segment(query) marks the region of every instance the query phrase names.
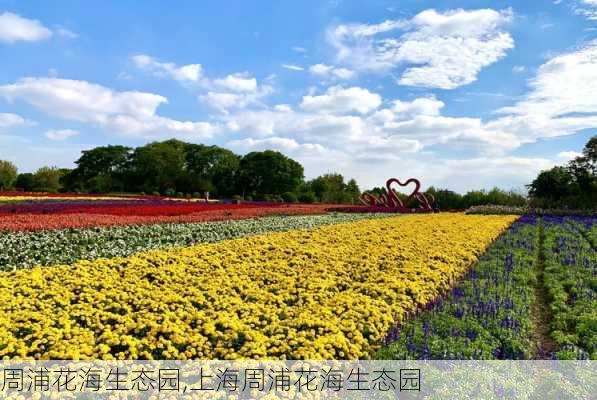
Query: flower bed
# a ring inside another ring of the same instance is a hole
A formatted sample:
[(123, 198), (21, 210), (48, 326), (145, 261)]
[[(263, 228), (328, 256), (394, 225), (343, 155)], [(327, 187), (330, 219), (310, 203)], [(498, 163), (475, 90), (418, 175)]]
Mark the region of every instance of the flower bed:
[(0, 273), (0, 357), (136, 359), (141, 358), (281, 358), (365, 358), (378, 348), (391, 326), (411, 312), (435, 298), (459, 278), (492, 240), (515, 219), (507, 216), (465, 216), (457, 214), (436, 214), (377, 219), (311, 229), (261, 235), (178, 249), (153, 251), (126, 258), (101, 259), (62, 266), (39, 268)]
[(0, 270), (9, 270), (40, 265), (50, 265), (70, 263), (80, 260), (90, 260), (106, 257), (121, 257), (148, 250), (190, 245), (207, 242), (213, 242), (263, 233), (315, 227), (324, 225), (351, 222), (363, 219), (387, 217), (379, 214), (326, 214), (302, 216), (278, 216), (232, 221), (178, 224), (135, 225), (98, 228), (10, 232), (0, 232)]
[(545, 237), (545, 281), (552, 318), (550, 323), (551, 335), (556, 347), (555, 351), (558, 358), (586, 358), (597, 359), (597, 253), (588, 233), (597, 231), (596, 218), (546, 217), (544, 221)]
[(283, 203), (247, 204), (212, 204), (155, 199), (151, 200), (142, 200), (105, 201), (97, 202), (60, 202), (25, 204), (0, 205), (0, 216), (22, 214), (82, 214), (123, 215), (152, 216), (163, 216), (182, 215), (203, 212), (257, 208), (264, 207), (273, 208), (287, 206)]
[[(280, 204), (272, 206), (239, 207), (235, 208), (230, 205), (215, 210), (208, 208), (213, 206), (202, 206), (201, 211), (176, 215), (138, 215), (130, 214), (116, 215), (96, 213), (36, 214), (17, 214), (0, 217), (0, 231), (34, 231), (52, 229), (82, 228), (133, 225), (146, 225), (162, 223), (186, 223), (243, 219), (254, 218), (271, 215), (297, 215), (324, 214), (330, 205)], [(133, 208), (129, 212), (134, 213)]]
[(446, 295), (429, 303), (420, 313), (393, 332), (387, 339), (391, 344), (376, 354), (376, 358), (389, 359), (526, 359), (533, 357), (536, 350), (532, 335), (532, 320), (531, 309), (534, 299), (533, 295), (535, 278), (534, 267), (537, 257), (539, 236), (534, 217), (520, 219), (494, 243), (488, 249), (466, 277)]
[(467, 277), (446, 296), (433, 302), (388, 337), (388, 341), (392, 343), (377, 354), (378, 359), (525, 359), (536, 358), (597, 359), (597, 287), (595, 283), (595, 272), (597, 268), (597, 254), (593, 240), (597, 227), (594, 217), (524, 216), (492, 245)]

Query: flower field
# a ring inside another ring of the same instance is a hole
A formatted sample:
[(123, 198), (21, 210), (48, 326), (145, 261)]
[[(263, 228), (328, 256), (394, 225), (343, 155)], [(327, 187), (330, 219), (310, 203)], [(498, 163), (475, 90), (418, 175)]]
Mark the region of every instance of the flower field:
[(452, 289), (448, 296), (428, 304), (425, 310), (393, 332), (390, 338), (391, 344), (376, 354), (377, 358), (394, 359), (513, 359), (547, 358), (570, 359), (597, 359), (597, 256), (594, 239), (597, 228), (596, 217), (548, 217), (524, 217), (519, 220), (491, 246), (463, 281)]
[(10, 359), (348, 359), (367, 358), (414, 359), (472, 359), (597, 358), (596, 255), (597, 224), (594, 217), (517, 216), (451, 213), (396, 215), (389, 213), (334, 213), (331, 206), (274, 203), (212, 204), (155, 198), (115, 198), (75, 197), (64, 201), (58, 196), (40, 200), (4, 201), (0, 209), (0, 357)]
[(301, 215), (324, 214), (330, 206), (319, 204), (272, 204), (260, 205), (244, 204), (240, 205), (230, 204), (223, 205), (190, 203), (180, 204), (172, 201), (144, 202), (138, 201), (133, 204), (115, 205), (110, 202), (103, 204), (76, 203), (72, 204), (59, 203), (55, 204), (11, 205), (0, 206), (0, 231), (36, 231), (52, 229), (61, 229), (118, 226), (129, 225), (147, 225), (169, 223), (186, 223), (245, 219), (273, 215)]
[[(346, 216), (272, 217), (259, 220), (206, 224), (188, 224), (184, 233), (178, 226), (129, 227), (119, 233), (113, 228), (82, 231), (71, 230), (73, 237), (84, 237), (74, 248), (84, 249), (64, 257), (69, 239), (66, 232), (4, 232), (3, 243), (29, 243), (31, 257), (27, 262), (15, 251), (3, 260), (4, 266), (19, 270), (0, 273), (0, 356), (10, 358), (92, 358), (113, 359), (159, 358), (176, 359), (203, 358), (366, 358), (379, 347), (392, 326), (448, 289), (469, 267), (484, 250), (516, 217), (465, 216), (458, 214), (391, 216), (350, 215)], [(120, 254), (115, 250), (100, 249), (124, 247), (133, 249), (134, 228), (138, 229), (137, 244), (142, 237), (151, 242), (151, 228), (155, 237), (181, 237), (157, 244), (150, 252), (151, 245)], [(103, 244), (95, 249), (84, 245), (97, 239)], [(44, 266), (31, 266), (45, 253)]]

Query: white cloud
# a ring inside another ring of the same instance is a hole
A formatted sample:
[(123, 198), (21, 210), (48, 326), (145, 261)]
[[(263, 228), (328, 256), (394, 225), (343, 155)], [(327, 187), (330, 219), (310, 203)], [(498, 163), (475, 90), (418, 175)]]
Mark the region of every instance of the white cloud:
[[(193, 64), (182, 66), (169, 62), (159, 62), (147, 55), (137, 55), (132, 57), (134, 64), (141, 69), (147, 70), (158, 76), (166, 76), (183, 83), (193, 83), (195, 89), (199, 87), (206, 91), (198, 96), (198, 100), (226, 115), (231, 109), (245, 108), (250, 105), (261, 105), (261, 99), (274, 92), (272, 85), (259, 85), (256, 78), (251, 76), (248, 72), (241, 72), (233, 73), (221, 78), (212, 79), (203, 75), (201, 64)], [(276, 79), (274, 75), (265, 80), (272, 81)]]
[(378, 94), (373, 93), (366, 89), (358, 87), (354, 87), (344, 88), (340, 86), (329, 87), (325, 94), (319, 95), (308, 95), (303, 97), (300, 105), (302, 109), (313, 112), (324, 113), (347, 113), (355, 111), (362, 114), (368, 113), (381, 105), (381, 98)]
[(226, 144), (233, 148), (242, 150), (243, 152), (254, 151), (261, 151), (270, 149), (280, 151), (289, 154), (297, 154), (302, 153), (306, 155), (312, 156), (316, 153), (323, 153), (326, 151), (325, 147), (319, 144), (307, 143), (299, 144), (295, 139), (280, 137), (268, 137), (270, 138), (259, 139), (249, 138), (230, 141)]
[(316, 64), (309, 67), (310, 74), (327, 78), (334, 78), (346, 80), (354, 78), (356, 74), (355, 72), (349, 69), (345, 68), (340, 68), (328, 65), (322, 64)]
[(304, 67), (292, 64), (282, 64), (282, 67), (289, 70), (298, 71), (303, 71), (304, 69)]
[(145, 137), (176, 135), (181, 135), (185, 137), (209, 137), (218, 132), (218, 127), (206, 122), (199, 122), (179, 121), (156, 115), (158, 105), (168, 102), (165, 97), (151, 93), (126, 91), (118, 92), (102, 86), (84, 81), (52, 78), (24, 78), (13, 84), (0, 86), (0, 95), (10, 101), (22, 100), (36, 107), (49, 115), (67, 120), (93, 123), (103, 127), (107, 130), (123, 134)]
[(524, 142), (531, 142), (539, 138), (553, 137), (572, 134), (584, 129), (597, 128), (597, 99), (594, 95), (597, 91), (597, 41), (593, 41), (574, 51), (555, 56), (540, 67), (536, 76), (529, 81), (530, 91), (523, 99), (511, 106), (500, 109), (498, 113), (504, 116), (487, 123), (488, 129), (511, 133)]
[(39, 21), (25, 18), (13, 13), (8, 12), (0, 13), (0, 42), (13, 43), (17, 41), (27, 41), (31, 42), (46, 39), (52, 36), (52, 31), (44, 26)]
[(71, 137), (77, 136), (80, 134), (78, 131), (70, 129), (64, 129), (60, 130), (50, 130), (45, 132), (44, 135), (47, 138), (51, 140), (58, 141), (62, 141), (67, 139)]
[(63, 27), (60, 27), (56, 29), (56, 33), (59, 35), (70, 39), (74, 39), (78, 37), (79, 35), (76, 33), (68, 29)]
[(597, 20), (597, 0), (580, 0), (579, 4), (573, 7), (574, 12), (579, 15), (583, 16), (589, 20), (593, 21)]
[[(327, 36), (328, 41), (337, 51), (336, 57), (338, 61), (352, 66), (355, 70), (374, 71), (391, 71), (403, 65), (407, 66), (397, 82), (403, 85), (451, 89), (474, 82), (480, 70), (505, 56), (506, 51), (514, 47), (514, 42), (510, 34), (501, 30), (512, 18), (511, 10), (499, 11), (483, 9), (469, 11), (460, 9), (448, 11), (441, 13), (431, 9), (422, 12), (409, 20), (391, 20), (375, 25), (360, 24), (338, 25), (328, 29)], [(400, 31), (402, 35), (396, 36), (388, 35), (394, 31)]]
[(526, 67), (524, 66), (517, 65), (512, 68), (512, 72), (516, 74), (520, 74), (526, 71)]
[[(248, 107), (250, 105), (262, 105), (261, 100), (273, 92), (273, 88), (269, 85), (257, 85), (255, 80), (255, 87), (251, 90), (242, 90), (242, 85), (237, 86), (235, 91), (229, 92), (209, 91), (205, 94), (199, 95), (199, 100), (205, 104), (226, 114), (232, 109), (240, 109)], [(244, 89), (248, 89), (249, 85), (245, 85)]]
[(299, 46), (294, 46), (293, 45), (292, 50), (298, 53), (306, 53), (307, 51), (307, 49), (303, 47)]
[(141, 54), (130, 57), (136, 67), (146, 70), (159, 77), (168, 77), (181, 82), (199, 83), (202, 77), (202, 68), (201, 64), (192, 64), (180, 66), (170, 62), (160, 62), (150, 56), (144, 54)]
[(277, 111), (284, 112), (291, 112), (292, 110), (291, 106), (287, 104), (278, 104), (280, 105), (277, 105), (273, 108)]
[(409, 102), (394, 100), (392, 110), (396, 113), (403, 117), (418, 115), (423, 115), (434, 116), (439, 115), (440, 111), (445, 105), (442, 101), (438, 100), (434, 97), (421, 97)]
[(33, 123), (20, 116), (16, 114), (10, 113), (0, 113), (0, 128), (8, 128), (16, 126), (32, 125)]
[(218, 87), (235, 92), (253, 92), (257, 90), (257, 80), (249, 75), (246, 71), (243, 73), (238, 73), (229, 75), (224, 78), (216, 79), (214, 80), (214, 84)]
[(559, 153), (556, 155), (560, 158), (567, 159), (573, 159), (579, 157), (581, 157), (583, 154), (581, 152), (573, 151), (564, 151)]

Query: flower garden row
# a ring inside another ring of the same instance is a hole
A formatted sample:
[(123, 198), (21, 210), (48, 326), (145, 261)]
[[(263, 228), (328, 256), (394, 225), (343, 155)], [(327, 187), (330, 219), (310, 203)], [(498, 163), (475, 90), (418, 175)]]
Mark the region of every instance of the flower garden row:
[(262, 217), (272, 215), (302, 215), (325, 214), (330, 205), (318, 204), (286, 204), (253, 206), (219, 205), (200, 205), (190, 210), (181, 205), (173, 204), (169, 206), (142, 206), (130, 206), (111, 211), (103, 210), (92, 212), (88, 210), (77, 213), (20, 213), (0, 216), (0, 231), (34, 231), (60, 229), (100, 227), (134, 225), (146, 225), (172, 223), (189, 223), (213, 221), (234, 220)]
[[(429, 303), (421, 312), (404, 324), (388, 338), (393, 343), (376, 354), (377, 358), (396, 359), (526, 359), (536, 358), (597, 359), (597, 254), (594, 247), (597, 230), (596, 218), (560, 217), (522, 217), (491, 246), (467, 276), (446, 296)], [(548, 337), (539, 336), (543, 324)], [(541, 315), (541, 301), (545, 302), (545, 315)]]
[[(516, 218), (509, 216), (465, 216), (458, 214), (437, 214), (364, 219), (353, 216), (339, 224), (326, 225), (330, 220), (292, 218), (288, 224), (267, 218), (232, 226), (252, 234), (314, 225), (306, 229), (261, 234), (187, 247), (146, 251), (126, 257), (102, 258), (63, 265), (27, 268), (11, 272), (0, 272), (0, 358), (119, 358), (124, 359), (147, 358), (177, 359), (200, 358), (368, 358), (379, 348), (391, 327), (450, 288), (486, 248)], [(222, 239), (235, 236), (226, 232), (226, 224), (215, 224), (213, 237), (196, 226), (187, 226), (189, 230), (167, 246)], [(99, 229), (97, 237), (87, 230), (89, 242), (101, 238), (115, 248), (136, 246), (127, 237), (126, 230)], [(68, 238), (37, 233), (42, 241), (37, 255), (33, 238), (29, 248), (35, 258), (55, 243), (65, 249)], [(81, 255), (89, 259), (120, 254), (116, 250), (103, 252), (93, 245), (85, 250), (76, 250), (66, 258), (72, 260)], [(17, 252), (13, 252), (5, 265), (26, 266), (31, 263), (20, 263)], [(48, 253), (47, 265), (63, 260), (57, 251)], [(139, 227), (138, 235), (161, 236), (161, 232)], [(174, 238), (180, 231), (171, 226), (163, 226)], [(274, 226), (253, 229), (250, 223)], [(86, 238), (78, 246), (84, 249)]]
[(239, 220), (232, 220), (202, 223), (137, 225), (72, 229), (6, 232), (0, 232), (0, 270), (12, 270), (27, 267), (74, 263), (79, 260), (93, 260), (99, 258), (125, 257), (137, 253), (157, 249), (188, 246), (265, 233), (312, 228), (320, 226), (386, 217), (381, 214), (324, 214), (322, 215), (272, 216)]

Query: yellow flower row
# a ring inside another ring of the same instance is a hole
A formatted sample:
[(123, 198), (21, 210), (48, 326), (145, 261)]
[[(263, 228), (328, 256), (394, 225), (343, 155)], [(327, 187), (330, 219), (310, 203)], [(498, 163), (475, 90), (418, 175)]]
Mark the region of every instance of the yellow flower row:
[(74, 358), (128, 359), (149, 358), (172, 359), (210, 358), (229, 359), (246, 358), (309, 359), (364, 358), (376, 349), (394, 322), (401, 321), (407, 313), (433, 299), (457, 279), (493, 239), (516, 218), (511, 216), (488, 216), (452, 214), (402, 216), (250, 237), (184, 248), (149, 252), (130, 257), (78, 262), (71, 266), (45, 267), (0, 274), (0, 357), (11, 358), (31, 357), (49, 359)]

